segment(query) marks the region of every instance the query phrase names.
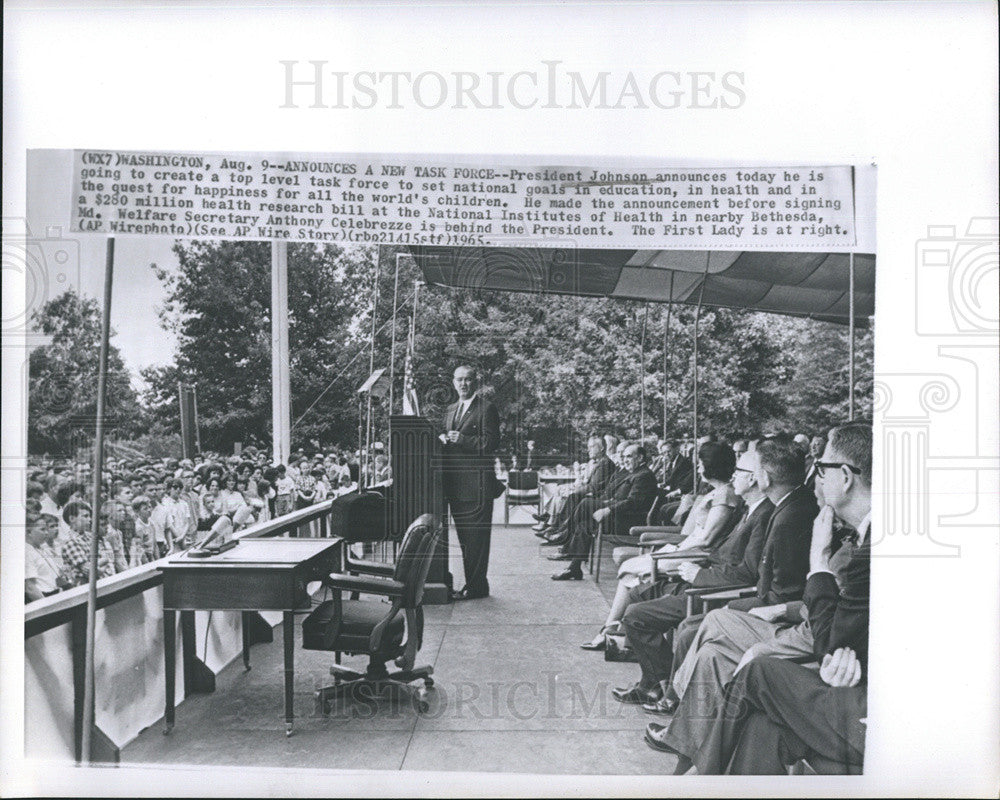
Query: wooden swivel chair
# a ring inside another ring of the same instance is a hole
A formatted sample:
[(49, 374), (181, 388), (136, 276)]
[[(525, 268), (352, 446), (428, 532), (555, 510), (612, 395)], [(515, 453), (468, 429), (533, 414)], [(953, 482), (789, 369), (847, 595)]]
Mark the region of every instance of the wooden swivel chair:
[[(370, 698), (387, 689), (412, 690), (411, 683), (422, 680), (424, 685), (416, 690), (416, 706), (421, 713), (427, 711), (426, 691), (434, 685), (431, 666), (414, 667), (415, 659), (422, 642), (423, 624), (422, 601), (425, 583), (438, 540), (442, 533), (439, 520), (431, 514), (424, 514), (411, 524), (403, 537), (396, 564), (363, 563), (366, 575), (331, 574), (323, 582), (333, 593), (332, 599), (320, 604), (303, 622), (303, 648), (341, 653), (368, 655), (369, 662), (365, 672), (361, 673), (336, 664), (330, 667), (335, 683), (316, 692), (317, 702), (327, 714), (333, 700), (339, 697)], [(374, 600), (343, 599), (344, 592), (387, 597), (391, 603)], [(400, 669), (390, 674), (386, 668), (386, 663), (393, 660)], [(350, 568), (356, 571), (363, 565), (355, 561)]]

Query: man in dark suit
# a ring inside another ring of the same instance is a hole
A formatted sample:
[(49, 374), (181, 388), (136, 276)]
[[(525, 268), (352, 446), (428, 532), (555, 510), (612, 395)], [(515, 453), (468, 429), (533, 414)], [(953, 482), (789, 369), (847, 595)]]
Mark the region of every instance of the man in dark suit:
[[(814, 642), (814, 654), (821, 667), (818, 672), (785, 660), (770, 657), (753, 659), (727, 687), (724, 703), (715, 716), (709, 735), (692, 759), (699, 774), (784, 774), (788, 765), (803, 757), (822, 761), (824, 770), (852, 773), (860, 772), (863, 761), (865, 725), (871, 543), (870, 537), (872, 432), (869, 425), (847, 425), (831, 430), (823, 457), (815, 462), (825, 504), (812, 526), (808, 576), (804, 595)], [(835, 514), (858, 533), (839, 590), (830, 565)]]
[[(755, 476), (756, 458), (745, 453), (737, 463), (733, 478), (733, 488), (747, 506), (747, 513), (709, 557), (709, 565), (703, 568), (689, 561), (682, 561), (677, 568), (679, 582), (671, 583), (643, 584), (632, 590), (623, 620), (629, 643), (638, 657), (642, 673), (639, 682), (632, 687), (615, 689), (612, 694), (622, 702), (656, 706), (662, 694), (661, 685), (670, 675), (672, 660), (670, 642), (664, 637), (686, 618), (687, 603), (683, 591), (689, 587), (731, 586), (735, 583), (752, 583), (756, 578), (774, 507), (772, 501), (761, 491)], [(666, 712), (670, 710), (669, 704), (648, 710)]]
[(583, 498), (578, 504), (571, 518), (568, 539), (562, 554), (549, 559), (570, 561), (566, 571), (552, 576), (553, 580), (583, 580), (581, 564), (588, 557), (591, 541), (597, 530), (597, 526), (603, 524), (616, 533), (626, 533), (631, 526), (643, 524), (657, 492), (656, 479), (645, 464), (646, 455), (642, 445), (631, 444), (623, 452), (624, 468), (614, 474), (601, 496)]
[(669, 495), (678, 495), (692, 489), (692, 463), (691, 459), (682, 455), (677, 442), (673, 439), (664, 443), (663, 462), (662, 472), (657, 473), (657, 479), (661, 487), (665, 489)]
[(459, 400), (448, 408), (444, 421), (444, 432), (439, 437), (442, 443), (442, 480), (445, 500), (455, 524), (462, 553), (466, 583), (462, 590), (452, 592), (452, 600), (474, 599), (489, 596), (489, 586), (487, 578), (495, 482), (494, 454), (499, 442), (499, 416), (495, 405), (477, 394), (478, 376), (474, 367), (463, 365), (455, 369), (453, 382)]
[(568, 526), (578, 503), (585, 497), (596, 497), (602, 494), (618, 469), (606, 454), (604, 439), (598, 435), (588, 438), (589, 474), (583, 485), (568, 494), (561, 509), (546, 526), (538, 531), (540, 537), (553, 544), (564, 544), (568, 536)]

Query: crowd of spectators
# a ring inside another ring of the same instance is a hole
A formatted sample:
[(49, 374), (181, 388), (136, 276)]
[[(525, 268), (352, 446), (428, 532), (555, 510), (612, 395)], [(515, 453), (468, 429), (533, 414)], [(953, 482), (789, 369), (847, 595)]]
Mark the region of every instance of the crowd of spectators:
[(866, 704), (869, 595), (872, 432), (870, 425), (851, 423), (833, 428), (826, 437), (779, 434), (727, 444), (706, 438), (698, 440), (696, 468), (675, 442), (619, 442), (613, 437), (591, 437), (588, 447), (590, 459), (576, 482), (564, 485), (537, 514), (536, 532), (546, 546), (559, 548), (548, 558), (569, 563), (553, 580), (583, 580), (580, 564), (593, 555), (594, 536), (614, 536), (618, 586), (608, 617), (594, 638), (581, 644), (585, 650), (604, 651), (608, 660), (637, 662), (639, 674), (634, 684), (612, 690), (613, 697), (661, 719), (647, 724), (643, 736), (648, 747), (677, 757), (676, 774), (783, 774), (792, 769), (840, 774), (860, 773), (863, 760)]
[[(338, 448), (309, 454), (300, 448), (285, 464), (272, 464), (268, 453), (249, 447), (240, 454), (226, 457), (206, 452), (194, 459), (162, 459), (106, 458), (102, 475), (102, 502), (98, 512), (98, 576), (103, 578), (189, 548), (214, 531), (233, 532), (321, 501), (356, 486), (359, 475), (358, 457)], [(91, 464), (72, 460), (43, 457), (30, 460), (26, 492), (26, 564), (25, 597), (29, 602), (88, 581), (94, 510), (91, 506), (93, 487)]]

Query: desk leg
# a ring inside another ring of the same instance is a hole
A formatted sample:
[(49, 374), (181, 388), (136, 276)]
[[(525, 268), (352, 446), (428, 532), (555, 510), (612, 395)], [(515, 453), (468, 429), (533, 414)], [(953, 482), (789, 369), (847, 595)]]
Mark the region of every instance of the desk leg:
[(244, 610), (241, 614), (242, 653), (245, 672), (250, 670), (250, 632), (249, 613)]
[(165, 609), (163, 613), (164, 635), (165, 698), (165, 721), (163, 733), (168, 734), (174, 726), (175, 712), (174, 704), (176, 667), (176, 616), (175, 611)]
[(286, 736), (291, 736), (293, 731), (294, 667), (294, 642), (295, 638), (294, 621), (294, 614), (286, 610), (283, 614), (284, 653), (284, 699), (286, 730)]

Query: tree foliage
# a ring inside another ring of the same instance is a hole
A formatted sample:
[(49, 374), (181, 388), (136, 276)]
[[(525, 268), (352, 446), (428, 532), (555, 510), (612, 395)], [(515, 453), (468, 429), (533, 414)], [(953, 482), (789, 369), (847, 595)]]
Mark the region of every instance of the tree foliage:
[[(71, 289), (49, 301), (32, 315), (32, 330), (51, 338), (49, 342), (32, 350), (29, 358), (28, 451), (69, 454), (88, 444), (93, 435), (97, 411), (97, 395), (101, 333), (101, 313), (96, 300), (82, 297)], [(142, 411), (119, 350), (110, 343), (108, 354), (108, 370), (105, 423), (109, 438), (130, 435), (143, 426)]]
[[(536, 439), (541, 450), (576, 454), (581, 439), (594, 430), (630, 437), (649, 435), (691, 436), (695, 309), (606, 299), (499, 292), (420, 285), (416, 322), (414, 382), (424, 415), (438, 419), (453, 398), (450, 373), (459, 362), (479, 368), (503, 415), (503, 449), (520, 450), (525, 439)], [(179, 269), (156, 270), (168, 293), (160, 319), (179, 339), (175, 363), (145, 371), (150, 388), (146, 398), (162, 430), (177, 431), (177, 381), (196, 383), (203, 446), (227, 451), (235, 441), (267, 443), (270, 436), (270, 244), (251, 242), (191, 242), (175, 245)], [(371, 333), (375, 331), (374, 367), (389, 367), (393, 341), (393, 299), (396, 294), (394, 409), (401, 408), (404, 357), (415, 284), (423, 277), (404, 251), (390, 248), (289, 245), (289, 303), (293, 444), (355, 444), (359, 425), (356, 389), (369, 374)], [(754, 436), (775, 428), (816, 433), (846, 418), (846, 332), (839, 326), (750, 312), (704, 308), (698, 318), (698, 431), (728, 438)], [(871, 405), (871, 332), (859, 333), (856, 377), (859, 414)], [(376, 437), (386, 437), (387, 399), (375, 402)]]

